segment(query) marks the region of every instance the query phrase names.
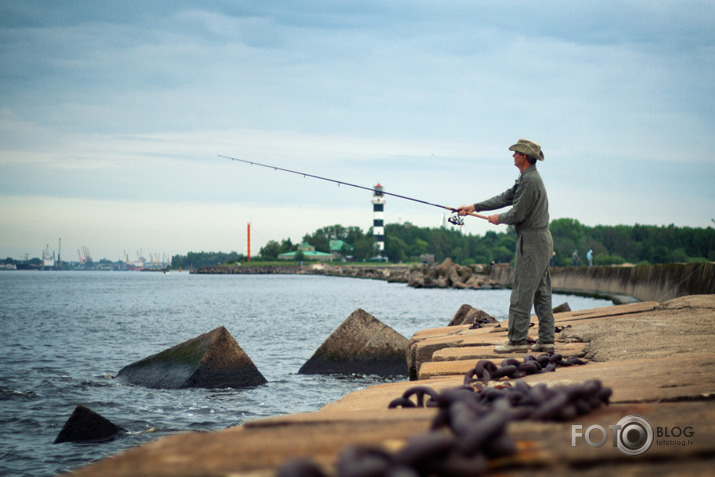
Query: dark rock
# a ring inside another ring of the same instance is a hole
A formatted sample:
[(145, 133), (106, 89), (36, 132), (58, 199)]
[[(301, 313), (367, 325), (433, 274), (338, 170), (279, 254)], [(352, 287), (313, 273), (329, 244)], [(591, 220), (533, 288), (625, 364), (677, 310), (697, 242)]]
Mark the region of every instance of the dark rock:
[(463, 304), (451, 320), (447, 326), (454, 326), (468, 324), (468, 318), (467, 316), (473, 308), (472, 306), (467, 304)]
[(357, 309), (330, 335), (314, 354), (299, 370), (299, 374), (370, 374), (387, 376), (392, 375), (405, 375), (407, 372), (406, 355), (408, 340), (388, 326), (382, 323), (373, 316), (362, 309)]
[(268, 382), (225, 327), (220, 327), (168, 349), (129, 365), (119, 371), (117, 378), (132, 384), (153, 388), (204, 388), (227, 387), (237, 388), (260, 385)]
[(491, 268), (486, 269), (484, 265), (478, 265), (462, 266), (454, 263), (448, 258), (438, 265), (422, 265), (414, 266), (407, 271), (402, 272), (403, 280), (409, 287), (418, 288), (439, 288), (476, 289), (502, 287), (491, 280), (486, 274)]
[(483, 311), (475, 308), (467, 304), (463, 304), (449, 323), (448, 326), (465, 325), (480, 324), (495, 323), (499, 322), (494, 317)]
[(458, 288), (466, 288), (465, 281), (467, 281), (471, 275), (469, 267), (462, 267), (457, 264), (452, 264), (449, 269), (447, 273), (447, 279), (448, 283), (451, 287)]
[(434, 270), (438, 276), (446, 277), (448, 275), (450, 268), (454, 265), (452, 259), (448, 257), (440, 264), (435, 267), (434, 266)]
[(426, 274), (425, 275), (421, 281), (421, 287), (424, 288), (436, 288), (437, 286), (436, 282), (435, 281), (430, 275)]
[(105, 442), (113, 439), (126, 431), (92, 410), (82, 405), (78, 405), (64, 425), (54, 442), (55, 444), (64, 442), (87, 443)]
[(554, 308), (553, 308), (552, 312), (555, 313), (567, 312), (571, 311), (571, 309), (568, 303), (566, 302), (565, 302), (560, 305)]

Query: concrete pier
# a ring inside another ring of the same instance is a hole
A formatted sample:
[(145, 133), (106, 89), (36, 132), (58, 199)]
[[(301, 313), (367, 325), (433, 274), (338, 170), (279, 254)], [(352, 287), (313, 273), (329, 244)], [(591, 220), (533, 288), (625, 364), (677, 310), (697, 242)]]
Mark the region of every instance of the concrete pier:
[[(489, 461), (485, 475), (538, 476), (595, 475), (712, 475), (715, 459), (715, 356), (712, 346), (715, 335), (715, 295), (695, 295), (662, 302), (647, 302), (556, 314), (556, 325), (564, 328), (557, 335), (556, 352), (578, 355), (588, 364), (561, 368), (553, 372), (522, 377), (527, 384), (579, 383), (596, 378), (613, 390), (610, 405), (566, 422), (521, 421), (508, 423), (507, 433), (516, 441), (516, 455)], [(427, 431), (437, 411), (433, 408), (389, 409), (387, 404), (417, 383), (441, 391), (462, 385), (465, 373), (480, 359), (505, 359), (506, 355), (493, 355), (492, 346), (507, 339), (502, 325), (488, 324), (474, 330), (465, 325), (426, 330), (413, 335), (410, 345), (416, 380), (384, 384), (354, 392), (318, 411), (251, 421), (239, 427), (208, 433), (191, 432), (166, 437), (75, 471), (74, 476), (127, 476), (144, 475), (167, 476), (271, 476), (291, 457), (309, 457), (331, 475), (338, 455), (348, 446), (358, 444), (378, 446), (390, 452), (402, 448), (410, 437)], [(636, 415), (650, 422), (654, 438), (651, 446), (643, 455), (631, 456), (612, 444), (612, 428), (622, 419)], [(599, 446), (590, 445), (601, 440), (601, 428), (608, 438)], [(529, 336), (537, 336), (537, 327), (532, 328)]]
[[(691, 264), (670, 264), (637, 266), (554, 267), (550, 269), (553, 291), (591, 293), (609, 295), (628, 295), (642, 301), (653, 301), (662, 302), (683, 296), (702, 294), (715, 294), (715, 263), (695, 263)], [(510, 286), (513, 280), (513, 269), (506, 267), (494, 267), (490, 277), (496, 282), (504, 286)]]

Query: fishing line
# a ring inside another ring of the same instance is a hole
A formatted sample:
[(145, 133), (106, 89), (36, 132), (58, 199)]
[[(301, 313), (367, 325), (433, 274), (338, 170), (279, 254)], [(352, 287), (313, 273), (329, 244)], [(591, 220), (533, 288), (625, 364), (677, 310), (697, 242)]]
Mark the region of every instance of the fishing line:
[[(355, 188), (373, 192), (379, 194), (390, 196), (448, 210), (456, 214), (457, 210), (454, 208), (398, 194), (378, 190), (372, 187), (367, 187), (316, 175), (275, 166), (247, 160), (232, 157), (223, 155), (218, 155), (220, 157), (251, 165), (255, 165), (279, 171), (285, 172), (334, 183), (339, 186), (344, 185)], [(451, 224), (458, 225), (463, 225), (465, 221), (458, 215), (453, 215), (448, 219)], [(468, 213), (468, 215), (488, 220), (488, 217), (474, 213)]]

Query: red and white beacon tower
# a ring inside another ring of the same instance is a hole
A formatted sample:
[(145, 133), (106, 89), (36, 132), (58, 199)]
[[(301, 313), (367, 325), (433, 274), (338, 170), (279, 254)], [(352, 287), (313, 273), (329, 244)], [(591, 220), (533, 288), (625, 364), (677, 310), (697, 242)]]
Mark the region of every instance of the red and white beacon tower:
[(377, 249), (378, 255), (383, 261), (387, 261), (385, 249), (384, 215), (384, 211), (385, 197), (383, 193), (383, 186), (378, 183), (374, 188), (374, 192), (372, 200), (373, 208), (373, 233), (377, 241)]

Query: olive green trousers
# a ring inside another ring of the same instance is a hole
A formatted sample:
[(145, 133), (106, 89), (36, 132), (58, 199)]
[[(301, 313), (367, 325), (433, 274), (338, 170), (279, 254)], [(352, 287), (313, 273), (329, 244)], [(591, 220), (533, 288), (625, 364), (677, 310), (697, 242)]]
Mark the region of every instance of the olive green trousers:
[(552, 298), (551, 279), (548, 267), (553, 251), (553, 243), (551, 235), (547, 228), (539, 230), (522, 231), (517, 238), (514, 277), (510, 301), (508, 324), (508, 338), (511, 343), (518, 344), (526, 344), (530, 320), (530, 315), (533, 304), (539, 323), (538, 338), (541, 343), (554, 343), (554, 319), (552, 309)]

